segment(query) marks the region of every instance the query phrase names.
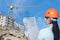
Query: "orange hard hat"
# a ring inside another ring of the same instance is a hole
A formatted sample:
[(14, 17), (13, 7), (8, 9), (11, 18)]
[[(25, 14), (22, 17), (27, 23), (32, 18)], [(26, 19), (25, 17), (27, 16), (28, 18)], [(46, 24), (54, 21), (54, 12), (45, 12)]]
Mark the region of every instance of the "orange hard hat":
[(59, 15), (57, 10), (53, 8), (50, 8), (46, 11), (45, 16), (48, 17), (55, 18), (59, 18)]

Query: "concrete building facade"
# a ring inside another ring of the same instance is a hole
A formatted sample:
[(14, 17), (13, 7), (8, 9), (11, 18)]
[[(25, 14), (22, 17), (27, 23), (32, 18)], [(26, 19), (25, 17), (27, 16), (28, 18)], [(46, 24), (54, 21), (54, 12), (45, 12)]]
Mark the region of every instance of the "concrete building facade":
[[(28, 37), (25, 36), (25, 32), (24, 32), (25, 30), (24, 30), (24, 26), (18, 23), (16, 21), (14, 21), (14, 19), (11, 18), (3, 15), (4, 15), (0, 14), (0, 40), (28, 40)], [(8, 29), (9, 27), (10, 29)], [(11, 27), (11, 28), (10, 28)], [(12, 28), (12, 29), (11, 29)]]
[(1, 14), (0, 15), (0, 26), (7, 26), (8, 22), (8, 20), (7, 16), (5, 16)]

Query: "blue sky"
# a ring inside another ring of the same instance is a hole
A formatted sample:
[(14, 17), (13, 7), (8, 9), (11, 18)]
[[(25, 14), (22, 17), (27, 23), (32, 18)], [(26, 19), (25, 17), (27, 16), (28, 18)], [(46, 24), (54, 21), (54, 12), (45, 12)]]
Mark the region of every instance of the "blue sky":
[[(38, 26), (39, 29), (41, 25), (44, 26), (45, 24), (44, 19), (42, 18), (44, 18), (44, 14), (48, 8), (54, 8), (58, 10), (59, 12), (59, 16), (60, 14), (60, 0), (0, 0), (0, 10), (2, 13), (3, 14), (7, 16), (9, 16), (9, 8), (7, 8), (11, 5), (10, 4), (14, 5), (15, 6), (32, 6), (37, 5), (35, 6), (39, 6), (41, 7), (31, 8), (24, 8), (14, 9), (13, 11), (13, 15), (12, 15), (15, 20), (21, 24), (23, 24), (23, 21), (22, 21), (24, 17), (29, 17), (33, 16), (31, 17), (36, 17), (37, 22)], [(60, 24), (60, 20), (59, 22), (60, 18), (59, 20), (58, 18), (59, 25)], [(39, 23), (40, 21), (41, 23), (40, 25)], [(41, 22), (42, 20), (44, 23)], [(13, 3), (11, 3), (11, 2), (12, 2)], [(41, 17), (41, 18), (40, 19), (40, 17)]]

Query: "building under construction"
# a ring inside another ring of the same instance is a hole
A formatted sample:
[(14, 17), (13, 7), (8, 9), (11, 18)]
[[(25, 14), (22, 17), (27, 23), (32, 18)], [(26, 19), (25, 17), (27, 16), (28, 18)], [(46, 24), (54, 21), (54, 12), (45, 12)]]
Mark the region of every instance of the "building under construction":
[[(28, 37), (25, 36), (24, 30), (24, 26), (19, 24), (18, 23), (14, 21), (14, 19), (9, 17), (8, 15), (8, 17), (4, 15), (0, 14), (0, 40), (28, 40)], [(20, 28), (19, 29), (19, 27), (20, 27)]]
[[(14, 6), (10, 6), (9, 8), (10, 8), (10, 16), (5, 16), (5, 15), (0, 14), (0, 19), (1, 21), (0, 21), (0, 40), (35, 40), (37, 36), (37, 33), (38, 33), (38, 28), (37, 28), (36, 20), (35, 20), (35, 17), (29, 17), (29, 18), (25, 18), (23, 19), (24, 26), (19, 24), (19, 23), (18, 23), (13, 19), (12, 14), (13, 13), (13, 10), (14, 8), (17, 8), (17, 7), (14, 7)], [(25, 31), (25, 27), (29, 30)], [(28, 8), (32, 6), (26, 6), (26, 8), (28, 7)], [(36, 29), (36, 32), (35, 32)], [(18, 7), (18, 8), (20, 8)], [(24, 8), (24, 7), (23, 7)], [(26, 25), (25, 24), (26, 24)]]

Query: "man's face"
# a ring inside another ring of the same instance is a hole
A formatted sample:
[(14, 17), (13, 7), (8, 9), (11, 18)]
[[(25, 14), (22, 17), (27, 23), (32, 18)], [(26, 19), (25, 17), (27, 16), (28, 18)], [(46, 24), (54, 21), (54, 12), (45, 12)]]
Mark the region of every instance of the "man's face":
[(51, 18), (47, 17), (46, 16), (45, 21), (48, 23), (46, 24), (51, 24)]

